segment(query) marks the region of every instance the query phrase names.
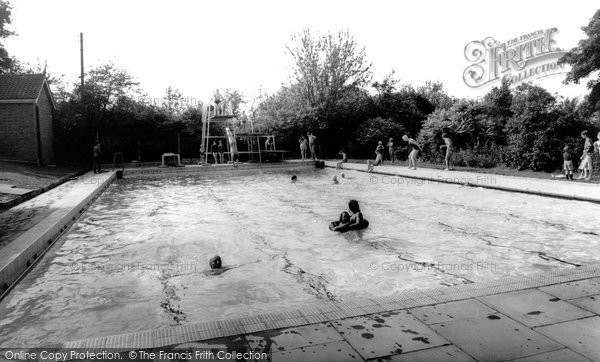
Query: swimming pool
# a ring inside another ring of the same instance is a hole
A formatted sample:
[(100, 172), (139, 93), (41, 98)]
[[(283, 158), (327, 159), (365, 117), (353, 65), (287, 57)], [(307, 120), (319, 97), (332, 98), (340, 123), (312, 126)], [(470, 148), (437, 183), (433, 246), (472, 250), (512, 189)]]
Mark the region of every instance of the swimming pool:
[[(89, 209), (0, 304), (0, 346), (13, 347), (95, 337), (287, 309), (318, 300), (347, 301), (353, 298), (391, 295), (401, 290), (493, 280), (505, 276), (522, 275), (560, 266), (600, 262), (600, 236), (596, 231), (600, 205), (446, 184), (349, 171), (339, 185), (332, 185), (333, 170), (299, 171), (297, 184), (290, 183), (291, 171), (263, 172), (233, 177), (225, 175), (129, 178), (114, 183)], [(338, 218), (350, 199), (357, 199), (371, 226), (365, 230), (341, 234), (328, 231), (329, 222)], [(209, 273), (208, 259), (218, 253), (229, 270), (219, 275)]]

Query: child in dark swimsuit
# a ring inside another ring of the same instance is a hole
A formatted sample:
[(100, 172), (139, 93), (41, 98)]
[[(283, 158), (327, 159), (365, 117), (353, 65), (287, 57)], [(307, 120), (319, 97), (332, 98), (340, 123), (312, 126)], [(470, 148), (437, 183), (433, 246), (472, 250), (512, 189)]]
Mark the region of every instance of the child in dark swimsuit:
[(348, 205), (350, 210), (352, 214), (350, 217), (350, 222), (348, 226), (350, 230), (359, 230), (368, 227), (369, 223), (363, 216), (358, 203), (356, 200), (350, 200)]

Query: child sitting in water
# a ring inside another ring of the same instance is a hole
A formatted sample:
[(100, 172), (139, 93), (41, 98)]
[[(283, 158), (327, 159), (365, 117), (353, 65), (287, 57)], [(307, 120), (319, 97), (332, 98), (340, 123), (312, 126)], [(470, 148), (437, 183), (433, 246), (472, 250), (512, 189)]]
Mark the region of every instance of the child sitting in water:
[(343, 212), (340, 216), (340, 220), (337, 222), (332, 222), (330, 225), (330, 230), (335, 231), (344, 232), (350, 230), (360, 230), (365, 228), (369, 226), (369, 222), (364, 218), (360, 210), (359, 203), (355, 200), (351, 200), (348, 204), (351, 214), (345, 223), (345, 217), (349, 213)]
[(340, 217), (338, 221), (335, 221), (331, 222), (329, 226), (330, 230), (335, 231), (340, 231), (345, 228), (347, 228), (348, 225), (350, 221), (350, 216), (348, 212), (345, 211), (340, 214)]

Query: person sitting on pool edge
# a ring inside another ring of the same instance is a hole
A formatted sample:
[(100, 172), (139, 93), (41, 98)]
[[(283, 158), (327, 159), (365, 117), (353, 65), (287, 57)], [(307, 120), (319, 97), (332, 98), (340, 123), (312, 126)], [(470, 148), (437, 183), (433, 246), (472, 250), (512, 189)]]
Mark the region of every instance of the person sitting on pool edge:
[(348, 212), (344, 211), (340, 214), (340, 217), (338, 221), (334, 221), (330, 223), (329, 228), (332, 231), (347, 231), (349, 222), (350, 222), (350, 216)]

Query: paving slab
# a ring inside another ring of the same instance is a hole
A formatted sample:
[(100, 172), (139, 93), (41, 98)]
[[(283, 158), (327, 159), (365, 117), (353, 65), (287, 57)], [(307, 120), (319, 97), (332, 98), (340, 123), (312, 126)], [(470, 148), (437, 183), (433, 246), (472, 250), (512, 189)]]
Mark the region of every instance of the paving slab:
[(556, 297), (548, 294), (536, 289), (501, 294), (479, 298), (480, 301), (513, 319), (530, 327), (552, 324), (592, 316), (592, 313), (584, 309), (579, 308)]
[(576, 362), (590, 362), (590, 360), (577, 353), (570, 350), (566, 348), (558, 350), (544, 353), (513, 360), (513, 362)]
[(553, 339), (576, 352), (595, 361), (600, 361), (600, 316), (588, 318), (535, 328), (535, 330)]
[(593, 278), (554, 285), (538, 288), (547, 293), (563, 299), (571, 299), (600, 294), (600, 278)]
[(431, 362), (445, 362), (449, 361), (460, 362), (475, 362), (473, 358), (462, 351), (455, 346), (451, 345), (449, 346), (445, 346), (411, 352), (406, 354), (395, 355), (386, 360), (398, 362), (420, 362), (424, 361)]
[(508, 360), (564, 348), (560, 344), (499, 313), (489, 315), (451, 321), (432, 325), (431, 328), (465, 352), (480, 361), (491, 361)]
[(402, 311), (382, 313), (345, 319), (332, 322), (333, 325), (358, 353), (365, 359), (379, 358), (397, 354), (449, 344), (446, 340), (442, 338), (426, 325), (404, 310)]
[(471, 318), (475, 316), (486, 316), (496, 312), (496, 311), (475, 299), (471, 299), (467, 300), (440, 304), (430, 306), (415, 308), (409, 310), (412, 314), (425, 323), (429, 325), (439, 323), (455, 320)]
[(327, 323), (318, 323), (300, 327), (289, 328), (280, 330), (274, 330), (251, 334), (246, 336), (249, 344), (253, 351), (259, 352), (268, 351), (272, 352), (289, 350), (297, 348), (343, 340), (343, 338), (331, 324)]
[(330, 362), (360, 361), (364, 361), (355, 350), (345, 341), (336, 341), (324, 344), (298, 348), (284, 351), (276, 352), (272, 353), (272, 362), (304, 362)]
[[(199, 342), (192, 342), (175, 345), (171, 347), (175, 350), (191, 350), (203, 352), (212, 352), (212, 356), (208, 354), (203, 355), (202, 358), (197, 358), (197, 360), (233, 361), (237, 361), (236, 357), (227, 358), (227, 355), (219, 355), (218, 352), (230, 351), (228, 352), (234, 351), (242, 353), (250, 351), (250, 348), (247, 341), (243, 337), (237, 336), (233, 336), (231, 337), (221, 338)], [(157, 352), (164, 349), (160, 349), (152, 350), (148, 350), (148, 352)], [(180, 359), (172, 359), (176, 361)]]
[(596, 314), (600, 314), (600, 295), (593, 295), (595, 296), (590, 296), (573, 299), (569, 300), (569, 303), (573, 304), (587, 310)]

